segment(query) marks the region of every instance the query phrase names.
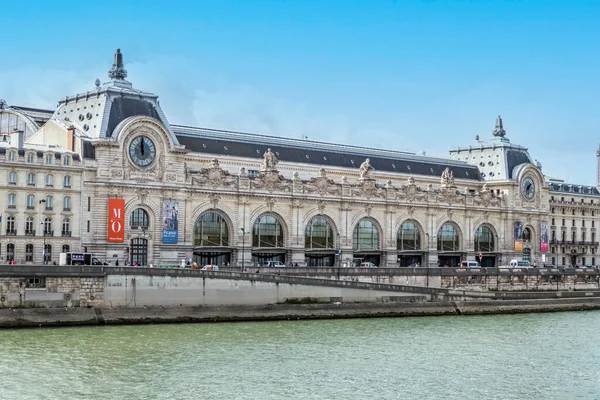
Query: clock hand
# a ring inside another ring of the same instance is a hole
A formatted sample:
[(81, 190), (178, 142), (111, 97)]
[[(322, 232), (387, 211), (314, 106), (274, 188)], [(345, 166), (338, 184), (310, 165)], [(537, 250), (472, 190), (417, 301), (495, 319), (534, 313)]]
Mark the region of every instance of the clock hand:
[(141, 156), (144, 156), (144, 139), (142, 136), (140, 144), (140, 150)]

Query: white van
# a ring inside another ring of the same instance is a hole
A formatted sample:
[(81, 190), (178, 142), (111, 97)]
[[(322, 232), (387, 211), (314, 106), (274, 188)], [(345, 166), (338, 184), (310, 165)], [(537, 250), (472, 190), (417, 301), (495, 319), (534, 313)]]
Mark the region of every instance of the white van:
[(271, 268), (277, 268), (286, 267), (286, 265), (280, 261), (267, 261), (264, 265), (264, 267)]
[(461, 268), (479, 268), (482, 266), (476, 261), (462, 261), (461, 264)]

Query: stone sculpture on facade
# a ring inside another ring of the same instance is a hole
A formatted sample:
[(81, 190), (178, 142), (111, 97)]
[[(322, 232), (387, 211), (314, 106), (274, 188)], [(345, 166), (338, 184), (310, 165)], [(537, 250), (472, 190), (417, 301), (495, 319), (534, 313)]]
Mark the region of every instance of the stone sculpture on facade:
[(369, 180), (373, 179), (373, 176), (374, 168), (371, 166), (369, 157), (360, 165), (359, 172), (360, 176), (360, 180)]
[(224, 187), (234, 186), (238, 181), (229, 172), (224, 170), (220, 167), (218, 159), (214, 158), (210, 162), (211, 164), (209, 168), (201, 168), (199, 171), (191, 168), (187, 170), (187, 176), (191, 176), (191, 183), (195, 185), (217, 187), (221, 186)]
[(332, 179), (327, 178), (326, 171), (324, 168), (321, 168), (319, 172), (319, 176), (311, 179), (306, 183), (305, 191), (309, 193), (316, 192), (322, 195), (329, 194), (334, 194), (339, 195), (341, 192), (341, 187), (335, 183)]
[(276, 166), (279, 161), (269, 147), (265, 153), (264, 152), (263, 160), (262, 162), (260, 171), (263, 172), (275, 172), (277, 171)]
[(441, 186), (444, 187), (454, 187), (454, 181), (453, 172), (447, 167), (443, 172), (441, 176)]

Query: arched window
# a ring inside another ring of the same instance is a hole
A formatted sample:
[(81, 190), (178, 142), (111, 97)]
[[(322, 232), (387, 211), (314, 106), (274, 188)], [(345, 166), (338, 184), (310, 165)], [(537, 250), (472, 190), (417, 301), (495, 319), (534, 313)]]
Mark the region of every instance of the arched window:
[(437, 243), (437, 251), (457, 251), (460, 249), (459, 240), (459, 236), (458, 232), (456, 228), (453, 224), (449, 223), (445, 223), (438, 232)]
[(35, 186), (35, 174), (33, 173), (28, 173), (27, 178), (27, 185), (31, 186)]
[(413, 222), (408, 221), (403, 223), (398, 231), (397, 238), (397, 249), (402, 251), (421, 250), (421, 239), (420, 232), (418, 228)]
[(71, 209), (71, 197), (69, 196), (64, 196), (63, 199), (63, 210), (66, 211), (70, 211)]
[(53, 196), (51, 195), (47, 195), (45, 199), (45, 209), (48, 210), (52, 210), (53, 208)]
[(532, 239), (532, 233), (530, 228), (525, 228), (523, 231), (523, 241), (526, 242), (530, 242)]
[(9, 193), (8, 196), (8, 208), (16, 208), (16, 194), (14, 193)]
[(29, 194), (28, 196), (27, 194), (27, 209), (34, 209), (35, 207), (35, 197), (33, 194)]
[(33, 244), (26, 244), (25, 251), (25, 260), (31, 262), (33, 261), (34, 253), (34, 248)]
[(16, 185), (17, 181), (17, 173), (14, 171), (10, 171), (8, 175), (8, 183), (11, 185)]
[(63, 187), (66, 188), (71, 188), (71, 177), (69, 175), (65, 175), (63, 178)]
[(267, 247), (284, 247), (284, 239), (283, 228), (278, 219), (272, 215), (262, 215), (254, 224), (253, 229), (252, 246), (260, 248)]
[(6, 219), (6, 235), (16, 235), (16, 220), (14, 216), (8, 216)]
[(45, 244), (44, 247), (44, 262), (45, 264), (51, 261), (52, 259), (52, 245), (50, 244)]
[(66, 236), (70, 237), (71, 236), (70, 223), (70, 219), (68, 218), (63, 218), (62, 225), (62, 236)]
[(27, 155), (27, 163), (35, 163), (35, 153), (33, 152), (28, 152)]
[(306, 228), (305, 237), (305, 249), (331, 249), (335, 248), (335, 243), (333, 230), (327, 219), (320, 217), (314, 217), (309, 223)]
[(53, 175), (51, 174), (47, 174), (45, 178), (45, 183), (46, 187), (52, 187), (53, 185)]
[(62, 252), (65, 253), (66, 253), (70, 252), (70, 245), (68, 244), (64, 244), (62, 247)]
[(53, 236), (54, 234), (52, 226), (52, 218), (50, 217), (46, 217), (44, 220), (44, 235), (47, 236)]
[(490, 252), (494, 251), (495, 246), (494, 239), (494, 235), (492, 231), (489, 226), (482, 225), (476, 230), (475, 237), (475, 252)]
[(219, 213), (215, 211), (206, 211), (197, 219), (194, 230), (194, 245), (199, 246), (229, 246), (229, 234), (227, 224), (223, 216)]
[(34, 217), (29, 216), (29, 217), (26, 218), (25, 225), (25, 235), (35, 236), (35, 230)]
[(8, 243), (6, 247), (6, 259), (7, 261), (11, 261), (14, 260), (15, 254), (15, 245), (12, 243)]
[(131, 213), (130, 220), (130, 228), (140, 228), (145, 229), (149, 227), (149, 216), (147, 212), (141, 208), (137, 208)]
[(376, 226), (372, 221), (368, 220), (361, 220), (355, 228), (353, 235), (353, 249), (357, 251), (379, 250), (380, 244), (379, 232)]
[(17, 152), (15, 151), (9, 151), (8, 154), (8, 161), (16, 161), (17, 157)]
[(64, 166), (68, 166), (70, 165), (71, 157), (67, 155), (63, 157), (63, 164)]

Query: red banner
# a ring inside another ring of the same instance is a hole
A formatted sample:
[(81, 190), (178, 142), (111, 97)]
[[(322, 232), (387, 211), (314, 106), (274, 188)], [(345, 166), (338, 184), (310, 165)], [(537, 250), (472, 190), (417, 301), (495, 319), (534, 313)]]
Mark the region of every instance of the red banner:
[(125, 203), (124, 199), (120, 199), (108, 198), (108, 242), (120, 243), (124, 243), (124, 207)]

